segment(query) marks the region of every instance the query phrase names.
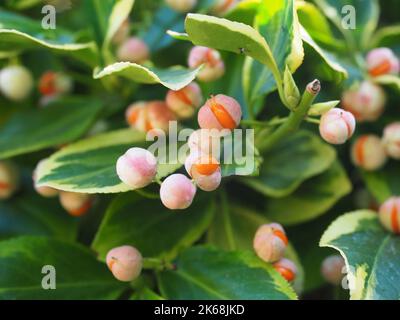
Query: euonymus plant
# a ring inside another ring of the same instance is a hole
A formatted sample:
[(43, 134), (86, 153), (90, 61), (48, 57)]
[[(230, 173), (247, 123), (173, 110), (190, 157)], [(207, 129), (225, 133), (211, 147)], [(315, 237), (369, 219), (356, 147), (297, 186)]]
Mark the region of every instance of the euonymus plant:
[(22, 1), (4, 0), (0, 6), (0, 299), (297, 299), (318, 298), (341, 299), (400, 299), (400, 154), (399, 80), (400, 28), (394, 1), (380, 1), (210, 0), (142, 0)]

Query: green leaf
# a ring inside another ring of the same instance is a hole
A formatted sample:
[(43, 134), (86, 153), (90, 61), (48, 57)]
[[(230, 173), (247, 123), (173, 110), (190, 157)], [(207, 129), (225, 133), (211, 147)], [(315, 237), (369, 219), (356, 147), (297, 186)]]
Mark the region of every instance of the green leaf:
[(146, 287), (142, 289), (141, 288), (139, 292), (131, 296), (130, 300), (166, 300), (152, 290), (147, 287)]
[[(145, 141), (145, 134), (141, 132), (131, 129), (121, 129), (87, 138), (69, 145), (52, 155), (42, 168), (38, 172), (38, 177), (40, 185), (50, 186), (60, 190), (87, 193), (115, 193), (128, 191), (132, 189), (125, 184), (118, 178), (115, 167), (117, 159), (127, 150), (132, 147), (139, 147), (146, 148), (150, 143)], [(182, 166), (181, 162), (174, 159), (168, 159), (167, 145), (160, 148), (158, 158), (159, 163), (158, 167), (157, 178), (161, 178), (173, 172)]]
[(158, 273), (158, 283), (163, 296), (169, 299), (177, 300), (184, 299), (196, 299), (203, 300), (216, 299), (228, 300), (232, 299), (237, 300), (278, 300), (296, 299), (296, 295), (288, 283), (274, 270), (272, 266), (261, 261), (252, 252), (226, 252), (207, 247), (194, 247), (187, 250), (181, 254), (176, 263), (177, 269), (173, 271), (167, 271)]
[(155, 84), (159, 83), (172, 90), (179, 90), (186, 86), (195, 79), (196, 76), (201, 67), (194, 69), (187, 69), (180, 67), (172, 67), (164, 70), (160, 69), (147, 67), (138, 64), (127, 62), (118, 62), (101, 69), (97, 68), (94, 72), (93, 78), (98, 79), (114, 75), (121, 76), (139, 83), (150, 84)]
[(309, 110), (308, 115), (313, 116), (319, 116), (325, 113), (331, 109), (337, 106), (340, 102), (340, 100), (331, 100), (333, 101), (329, 101), (317, 103), (312, 105)]
[[(126, 284), (115, 280), (105, 264), (99, 262), (91, 252), (81, 245), (65, 243), (54, 239), (38, 237), (22, 237), (0, 242), (0, 268), (1, 272), (0, 283), (0, 300), (15, 299), (115, 299), (120, 296)], [(42, 268), (47, 265), (53, 266), (56, 271), (56, 290), (44, 290), (42, 286), (42, 280), (49, 272), (42, 273)]]
[(60, 207), (58, 199), (46, 199), (32, 192), (30, 192), (11, 198), (10, 200), (0, 202), (0, 210), (1, 214), (0, 225), (0, 238), (7, 238), (19, 235), (36, 235), (53, 237), (68, 241), (72, 241), (76, 239), (78, 228), (77, 220), (70, 216)]
[(400, 245), (400, 238), (384, 230), (379, 221), (378, 216), (375, 212), (367, 210), (360, 210), (354, 212), (348, 213), (340, 217), (332, 223), (323, 235), (320, 241), (320, 246), (325, 247), (330, 247), (338, 250), (345, 260), (348, 273), (347, 278), (350, 283), (350, 298), (356, 300), (362, 299), (369, 300), (400, 300), (400, 287), (396, 284), (400, 283)]
[[(361, 0), (315, 0), (315, 2), (344, 36), (351, 49), (363, 49), (367, 48), (372, 35), (378, 23), (379, 15), (379, 6), (378, 1), (374, 0), (367, 1)], [(353, 20), (355, 24), (354, 27), (347, 22)]]
[(276, 197), (283, 197), (288, 195), (298, 188), (303, 181), (321, 173), (328, 169), (333, 163), (336, 157), (336, 152), (332, 147), (322, 142), (322, 140), (313, 134), (307, 131), (300, 131), (295, 134), (283, 140), (269, 152), (263, 155), (264, 161), (261, 166), (259, 176), (255, 177), (244, 178), (240, 181), (267, 196)]
[(5, 0), (6, 4), (7, 7), (16, 10), (24, 10), (42, 3), (44, 1), (40, 0)]
[(288, 67), (286, 66), (284, 73), (283, 81), (283, 85), (285, 97), (287, 103), (289, 108), (294, 109), (298, 104), (301, 98), (299, 90)]
[(382, 203), (391, 197), (395, 195), (400, 195), (400, 180), (399, 178), (400, 166), (399, 162), (392, 161), (388, 163), (385, 167), (380, 170), (376, 171), (361, 171), (362, 176), (365, 182), (368, 189), (378, 202)]
[(160, 200), (149, 201), (133, 193), (126, 193), (116, 198), (108, 209), (91, 247), (98, 252), (101, 259), (104, 259), (107, 253), (111, 248), (127, 244), (137, 247), (145, 257), (158, 257), (168, 259), (174, 258), (182, 249), (191, 245), (203, 234), (208, 227), (214, 214), (214, 202), (208, 198), (197, 195), (191, 206), (183, 211), (172, 211), (163, 206)]
[[(253, 242), (254, 236), (259, 226), (271, 222), (266, 217), (259, 213), (251, 210), (229, 199), (231, 201), (221, 201), (219, 207), (218, 214), (215, 214), (214, 219), (207, 233), (207, 242), (224, 250), (253, 250)], [(298, 293), (302, 291), (304, 276), (304, 271), (298, 258), (296, 253), (291, 244), (289, 244), (284, 257), (286, 257), (294, 262), (298, 269), (298, 273), (294, 282), (293, 286)]]
[[(317, 61), (321, 63), (326, 75), (332, 80), (337, 83), (341, 82), (348, 77), (348, 73), (346, 69), (338, 62), (334, 55), (321, 48), (310, 36), (306, 30), (301, 26), (300, 28), (300, 32), (303, 42), (307, 44), (315, 53)], [(313, 61), (313, 64), (316, 65), (316, 61)]]
[(27, 110), (14, 115), (0, 130), (0, 158), (5, 158), (23, 154), (70, 142), (81, 136), (90, 128), (99, 112), (104, 106), (103, 102), (97, 99), (93, 98), (75, 96), (62, 98), (43, 109), (37, 110)]
[(75, 58), (91, 66), (97, 65), (98, 56), (96, 47), (93, 42), (83, 43), (76, 43), (75, 39), (72, 33), (59, 27), (55, 29), (47, 30), (41, 27), (40, 21), (37, 21), (0, 9), (0, 51), (11, 51), (31, 49), (45, 48), (49, 49), (55, 53), (67, 55)]
[(307, 221), (316, 217), (324, 213), (329, 209), (341, 198), (349, 193), (352, 188), (351, 184), (343, 168), (339, 162), (335, 162), (331, 168), (322, 174), (303, 183), (295, 192), (288, 196), (283, 198), (268, 199), (266, 203), (265, 215), (270, 219), (286, 225), (291, 225)]
[(394, 50), (397, 54), (397, 55), (400, 54), (400, 24), (396, 24), (398, 25), (393, 25), (385, 27), (380, 28), (375, 34), (370, 42), (370, 48), (372, 49), (378, 47), (389, 47)]
[(373, 78), (373, 82), (377, 83), (377, 84), (390, 86), (394, 88), (398, 92), (400, 92), (400, 79), (398, 76), (394, 75), (381, 75), (383, 76), (375, 77)]

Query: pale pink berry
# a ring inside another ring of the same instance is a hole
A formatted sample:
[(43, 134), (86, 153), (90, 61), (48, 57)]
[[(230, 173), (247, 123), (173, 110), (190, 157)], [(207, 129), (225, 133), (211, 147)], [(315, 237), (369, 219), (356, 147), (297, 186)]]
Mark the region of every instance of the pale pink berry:
[(44, 197), (53, 197), (58, 196), (59, 192), (58, 190), (51, 187), (45, 186), (39, 186), (38, 183), (37, 177), (38, 171), (39, 171), (44, 167), (47, 160), (48, 159), (44, 159), (40, 161), (39, 162), (33, 172), (33, 179), (34, 187), (37, 193)]
[(64, 73), (51, 71), (46, 71), (48, 72), (43, 73), (39, 80), (39, 84), (38, 87), (41, 94), (45, 96), (52, 96), (66, 94), (71, 92), (73, 84), (71, 78)]
[(367, 54), (366, 61), (367, 68), (370, 75), (374, 77), (387, 74), (392, 74), (396, 75), (399, 73), (400, 65), (399, 60), (391, 49), (383, 47), (377, 48), (372, 50)]
[(260, 226), (256, 232), (253, 241), (253, 247), (256, 253), (263, 261), (268, 262), (274, 262), (280, 260), (283, 256), (285, 251), (288, 244), (288, 240), (286, 236), (285, 232), (283, 228), (280, 224), (276, 223), (272, 223), (266, 224)]
[(391, 197), (382, 204), (379, 210), (379, 218), (382, 224), (387, 230), (392, 232), (396, 234), (400, 234), (400, 197)]
[(210, 82), (222, 77), (225, 72), (225, 66), (219, 52), (213, 49), (205, 47), (199, 46), (195, 46), (190, 51), (188, 60), (188, 64), (190, 68), (196, 68), (203, 65), (201, 70), (197, 73), (197, 79), (204, 82)]
[(117, 51), (117, 57), (119, 61), (126, 61), (139, 64), (144, 62), (149, 59), (149, 49), (146, 43), (142, 40), (136, 37), (131, 37), (124, 41), (120, 46)]
[(197, 0), (166, 0), (166, 2), (173, 10), (184, 13), (188, 12), (194, 8), (197, 4)]
[(221, 131), (217, 129), (198, 129), (191, 134), (188, 140), (188, 146), (191, 152), (191, 153), (198, 152), (211, 155), (215, 158), (219, 158), (220, 154), (221, 144)]
[(153, 154), (147, 150), (140, 148), (135, 147), (128, 150), (117, 160), (116, 167), (116, 171), (121, 181), (133, 189), (142, 188), (150, 184), (153, 180), (157, 172), (157, 160)]
[(190, 118), (194, 113), (197, 108), (199, 108), (203, 100), (201, 90), (197, 83), (193, 82), (192, 83), (181, 89), (177, 91), (171, 90), (168, 91), (166, 97), (166, 103), (169, 109), (175, 113), (179, 118), (183, 119)]
[(8, 161), (0, 161), (0, 200), (8, 199), (9, 198), (17, 191), (19, 184), (19, 173), (17, 169), (13, 164)]
[(241, 0), (216, 0), (214, 5), (211, 9), (211, 13), (214, 15), (219, 16), (223, 16), (225, 15), (235, 7), (240, 1)]
[(18, 65), (4, 67), (0, 72), (0, 92), (9, 99), (15, 101), (21, 101), (27, 98), (31, 92), (34, 84), (32, 75), (30, 71), (26, 68)]
[(295, 264), (290, 260), (285, 258), (282, 258), (277, 262), (273, 264), (273, 266), (281, 275), (284, 278), (289, 282), (293, 282), (295, 279), (297, 275), (297, 268)]
[(120, 26), (113, 36), (112, 41), (115, 44), (120, 44), (128, 38), (130, 30), (130, 23), (129, 19), (126, 19)]
[(143, 259), (141, 253), (134, 247), (127, 245), (122, 246), (111, 249), (107, 254), (106, 259), (107, 266), (112, 273), (116, 279), (121, 280), (119, 281), (129, 282), (135, 279), (140, 275), (142, 268), (143, 263)]
[(385, 127), (384, 131), (383, 140), (383, 144), (385, 148), (387, 155), (395, 159), (400, 159), (400, 122), (394, 122)]
[(359, 85), (357, 85), (348, 90), (343, 93), (342, 98), (342, 105), (345, 110), (349, 111), (353, 114), (357, 121), (375, 121), (380, 117), (384, 110), (386, 100), (386, 96), (384, 91), (380, 86), (376, 85), (369, 81), (364, 81)]
[(185, 162), (185, 167), (187, 172), (194, 180), (196, 184), (201, 190), (209, 192), (209, 191), (213, 191), (219, 187), (222, 178), (220, 165), (218, 161), (214, 158), (212, 156), (195, 152), (192, 152), (187, 158)]
[(59, 194), (61, 206), (71, 215), (76, 217), (81, 216), (85, 214), (89, 211), (92, 206), (93, 202), (93, 198), (91, 195), (87, 194), (71, 192), (66, 192), (64, 191)]
[(339, 108), (334, 108), (323, 114), (320, 120), (319, 130), (322, 138), (329, 143), (334, 144), (342, 144), (346, 142), (353, 134), (355, 130), (356, 122), (354, 116), (349, 112), (343, 110)]
[(225, 129), (232, 130), (236, 128), (239, 124), (241, 119), (242, 113), (240, 104), (233, 98), (222, 94), (217, 95), (212, 97), (207, 101), (205, 105), (200, 108), (198, 115), (198, 120), (199, 126), (203, 129), (216, 129), (220, 130)]
[(188, 208), (191, 204), (193, 200), (196, 193), (196, 187), (189, 178), (182, 174), (173, 174), (166, 178), (162, 183), (160, 189), (160, 197), (163, 204), (168, 208), (172, 210), (180, 209), (184, 209)]
[(385, 163), (387, 159), (386, 153), (381, 140), (378, 136), (370, 134), (368, 135), (363, 135), (357, 138), (352, 147), (351, 154), (353, 163), (358, 166), (366, 170), (371, 171), (376, 170), (382, 167)]
[(126, 113), (126, 121), (131, 127), (144, 132), (148, 132), (155, 129), (159, 129), (167, 133), (170, 121), (174, 121), (176, 119), (174, 115), (171, 110), (167, 107), (166, 103), (162, 101), (151, 101), (149, 102), (137, 102), (132, 104), (127, 108)]
[(331, 255), (324, 259), (321, 266), (321, 273), (325, 280), (330, 283), (334, 285), (339, 285), (344, 277), (343, 273), (343, 269), (345, 266), (345, 262), (343, 258), (339, 255)]

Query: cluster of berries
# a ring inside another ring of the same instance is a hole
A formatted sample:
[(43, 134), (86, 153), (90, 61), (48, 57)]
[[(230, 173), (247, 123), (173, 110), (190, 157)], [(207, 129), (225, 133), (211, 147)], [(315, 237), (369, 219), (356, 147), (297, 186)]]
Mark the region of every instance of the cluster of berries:
[(261, 225), (256, 232), (253, 241), (253, 247), (259, 258), (268, 263), (273, 263), (273, 267), (288, 281), (291, 282), (295, 280), (297, 272), (297, 267), (292, 261), (283, 257), (288, 244), (288, 239), (282, 225), (276, 223), (267, 224)]

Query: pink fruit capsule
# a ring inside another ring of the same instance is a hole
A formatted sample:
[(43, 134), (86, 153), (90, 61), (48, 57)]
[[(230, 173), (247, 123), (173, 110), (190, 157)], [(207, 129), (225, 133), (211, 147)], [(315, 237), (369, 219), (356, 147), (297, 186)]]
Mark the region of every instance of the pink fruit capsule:
[(377, 48), (372, 50), (367, 54), (366, 61), (367, 68), (370, 75), (374, 77), (387, 74), (393, 74), (398, 75), (400, 66), (399, 60), (396, 56), (391, 49), (383, 47), (381, 48)]
[(216, 80), (221, 77), (225, 72), (225, 66), (223, 61), (218, 51), (210, 48), (199, 46), (195, 46), (190, 51), (188, 60), (188, 64), (190, 68), (196, 68), (203, 64), (202, 68), (197, 75), (197, 79), (204, 82), (210, 82)]
[(235, 7), (240, 1), (238, 0), (218, 0), (214, 2), (216, 3), (215, 4), (211, 9), (211, 13), (214, 15), (219, 16), (223, 16), (225, 15)]
[(334, 144), (342, 144), (346, 142), (354, 133), (356, 124), (354, 116), (349, 112), (343, 110), (339, 108), (334, 108), (324, 114), (321, 118), (319, 128), (320, 134), (323, 139), (329, 143)]
[(184, 209), (188, 208), (191, 204), (193, 200), (196, 193), (196, 188), (192, 181), (182, 174), (173, 174), (168, 177), (162, 182), (160, 190), (160, 197), (163, 204), (168, 208), (172, 210), (180, 209)]
[(44, 166), (47, 159), (40, 160), (33, 172), (33, 178), (34, 188), (38, 194), (39, 194), (44, 197), (48, 197), (48, 198), (57, 196), (60, 192), (58, 190), (47, 186), (39, 186), (37, 182), (37, 175), (39, 170)]
[(175, 113), (179, 118), (183, 119), (190, 118), (194, 113), (197, 108), (199, 108), (203, 100), (201, 90), (197, 83), (193, 82), (185, 87), (177, 91), (171, 90), (168, 91), (166, 97), (166, 103), (169, 109)]
[(196, 152), (198, 153), (209, 154), (215, 158), (219, 158), (220, 154), (221, 144), (221, 134), (220, 130), (216, 129), (198, 129), (191, 134), (188, 140), (188, 146), (192, 154)]
[(382, 167), (385, 163), (387, 159), (386, 153), (381, 140), (378, 136), (372, 135), (361, 135), (355, 142), (352, 147), (351, 154), (352, 160), (355, 165), (360, 167), (366, 170), (371, 171), (376, 170)]
[(379, 218), (382, 224), (387, 230), (392, 232), (396, 234), (400, 234), (400, 197), (391, 197), (382, 204), (379, 210)]
[(400, 159), (400, 122), (394, 122), (385, 127), (384, 131), (383, 140), (383, 144), (385, 149), (388, 156), (393, 158), (396, 159)]
[(71, 92), (72, 88), (72, 81), (70, 77), (60, 72), (48, 71), (43, 73), (39, 80), (39, 86), (38, 84), (39, 91), (42, 95), (47, 96), (62, 95)]
[(129, 19), (126, 19), (120, 26), (114, 35), (112, 39), (112, 42), (115, 44), (120, 44), (128, 38), (130, 30), (130, 23)]
[(144, 41), (136, 37), (131, 37), (124, 41), (120, 46), (117, 51), (117, 57), (119, 61), (126, 61), (139, 64), (149, 59), (149, 51), (148, 47)]
[(197, 5), (197, 0), (166, 0), (166, 3), (174, 10), (183, 13), (189, 12), (191, 10)]
[(33, 78), (31, 72), (26, 68), (22, 66), (17, 65), (13, 66), (4, 67), (0, 72), (0, 92), (9, 99), (15, 101), (21, 101), (27, 98), (31, 92), (33, 87)]
[(91, 195), (87, 194), (71, 192), (64, 192), (64, 191), (60, 193), (60, 202), (62, 206), (70, 215), (78, 217), (83, 215), (89, 211), (93, 203), (93, 199)]
[(240, 105), (234, 98), (221, 94), (212, 97), (207, 101), (205, 105), (200, 108), (198, 115), (198, 120), (199, 126), (203, 129), (216, 129), (220, 130), (225, 129), (233, 130), (239, 125), (241, 118), (242, 114)]
[(331, 255), (324, 259), (321, 266), (321, 273), (325, 280), (330, 283), (334, 285), (339, 285), (341, 282), (344, 276), (343, 271), (344, 266), (345, 268), (345, 262), (343, 258), (339, 255)]
[(283, 228), (280, 224), (276, 223), (271, 223), (269, 224), (265, 224), (260, 226), (256, 232), (253, 241), (253, 247), (256, 253), (263, 261), (268, 262), (273, 262), (277, 261), (282, 258), (288, 244), (288, 240), (286, 236), (285, 232)]
[(209, 155), (193, 152), (187, 158), (185, 162), (185, 168), (188, 173), (194, 180), (196, 184), (201, 190), (209, 192), (209, 191), (213, 191), (218, 188), (221, 182), (222, 177), (221, 173), (221, 169), (219, 163), (216, 159)]
[(128, 150), (117, 160), (116, 167), (116, 171), (121, 181), (123, 181), (125, 184), (134, 189), (142, 188), (146, 186), (152, 182), (157, 172), (157, 160), (153, 154), (147, 150), (140, 148), (135, 147)]
[(18, 188), (19, 184), (19, 174), (16, 167), (11, 163), (7, 161), (0, 161), (0, 200), (2, 200), (7, 199), (13, 195)]
[(118, 247), (112, 249), (107, 253), (106, 260), (107, 265), (110, 271), (111, 271), (115, 278), (121, 281), (128, 282), (133, 280), (137, 278), (140, 274), (142, 269), (143, 259), (141, 253), (134, 247), (127, 245), (122, 246)]
[(282, 258), (277, 262), (273, 265), (275, 269), (276, 270), (289, 282), (291, 282), (295, 280), (297, 273), (297, 268), (295, 264), (290, 260), (285, 258)]
[(148, 132), (154, 129), (158, 129), (162, 130), (167, 133), (170, 121), (174, 121), (176, 119), (174, 115), (168, 108), (165, 102), (161, 101), (151, 101), (149, 102), (139, 102), (132, 104), (127, 108), (126, 113), (126, 118), (127, 122), (131, 127), (143, 132)]
[(368, 81), (363, 81), (359, 86), (355, 86), (348, 90), (343, 93), (342, 98), (342, 105), (344, 109), (352, 113), (357, 121), (375, 121), (380, 117), (384, 110), (386, 100), (386, 96), (382, 88)]

